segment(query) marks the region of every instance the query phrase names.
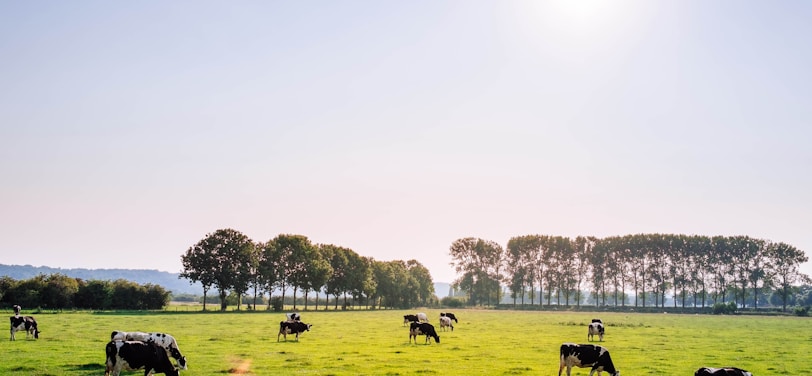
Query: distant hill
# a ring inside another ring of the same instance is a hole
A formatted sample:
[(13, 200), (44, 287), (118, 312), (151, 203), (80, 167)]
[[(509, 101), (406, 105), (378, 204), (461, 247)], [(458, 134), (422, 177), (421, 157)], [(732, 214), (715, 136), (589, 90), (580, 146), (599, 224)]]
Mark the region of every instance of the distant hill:
[[(43, 266), (37, 267), (29, 265), (10, 265), (0, 264), (0, 276), (7, 276), (16, 280), (29, 279), (41, 274), (49, 275), (58, 273), (73, 278), (80, 278), (84, 280), (111, 280), (124, 279), (140, 284), (150, 283), (159, 285), (175, 294), (186, 294), (203, 295), (202, 286), (198, 283), (191, 284), (188, 279), (179, 279), (179, 273), (172, 273), (155, 270), (135, 269), (86, 269), (82, 268), (66, 269)], [(450, 289), (450, 283), (434, 282), (435, 294), (441, 299), (449, 295)]]
[(81, 268), (69, 269), (55, 268), (44, 266), (37, 267), (29, 265), (10, 265), (0, 264), (0, 276), (7, 276), (16, 280), (29, 279), (41, 274), (49, 275), (58, 273), (73, 278), (79, 278), (85, 280), (110, 280), (125, 279), (140, 284), (156, 284), (161, 286), (175, 294), (189, 294), (202, 295), (202, 286), (198, 283), (190, 284), (189, 279), (179, 279), (179, 273), (172, 273), (155, 270), (131, 269), (87, 269)]

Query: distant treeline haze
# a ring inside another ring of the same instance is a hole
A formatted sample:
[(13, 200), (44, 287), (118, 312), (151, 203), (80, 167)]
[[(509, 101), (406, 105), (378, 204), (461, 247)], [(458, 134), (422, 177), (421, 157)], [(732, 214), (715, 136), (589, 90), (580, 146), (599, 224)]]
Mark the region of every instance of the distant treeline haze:
[(625, 305), (627, 296), (632, 293), (634, 306), (651, 305), (665, 307), (667, 297), (672, 299), (674, 307), (703, 307), (707, 304), (725, 301), (729, 296), (742, 308), (749, 302), (757, 309), (760, 303), (757, 298), (764, 289), (771, 289), (784, 309), (793, 302), (800, 283), (809, 283), (809, 277), (799, 272), (799, 265), (809, 260), (805, 254), (791, 245), (743, 236), (713, 236), (658, 234), (640, 234), (604, 238), (531, 235), (510, 238), (506, 249), (492, 241), (475, 238), (458, 239), (449, 247), (454, 267), (460, 277), (455, 283), (458, 288), (467, 292), (470, 304), (487, 304), (500, 301), (501, 286), (507, 286), (512, 299), (530, 297), (530, 303), (546, 304), (581, 305), (583, 291), (589, 291), (596, 305), (607, 305), (607, 296), (610, 303)]

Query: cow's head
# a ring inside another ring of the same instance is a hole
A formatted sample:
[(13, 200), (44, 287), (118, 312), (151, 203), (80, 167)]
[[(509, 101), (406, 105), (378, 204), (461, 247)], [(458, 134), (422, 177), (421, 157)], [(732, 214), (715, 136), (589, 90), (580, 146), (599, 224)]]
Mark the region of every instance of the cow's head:
[(175, 347), (171, 347), (170, 350), (171, 356), (177, 360), (178, 364), (180, 367), (180, 369), (187, 370), (187, 366), (186, 357), (181, 354), (179, 350)]

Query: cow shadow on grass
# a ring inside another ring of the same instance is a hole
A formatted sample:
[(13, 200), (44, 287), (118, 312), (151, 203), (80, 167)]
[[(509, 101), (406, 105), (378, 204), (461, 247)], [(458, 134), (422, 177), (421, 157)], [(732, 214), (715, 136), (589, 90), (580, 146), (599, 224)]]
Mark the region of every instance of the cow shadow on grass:
[(100, 363), (87, 363), (85, 364), (77, 364), (67, 365), (63, 368), (67, 371), (65, 372), (73, 375), (97, 375), (105, 370), (105, 365)]

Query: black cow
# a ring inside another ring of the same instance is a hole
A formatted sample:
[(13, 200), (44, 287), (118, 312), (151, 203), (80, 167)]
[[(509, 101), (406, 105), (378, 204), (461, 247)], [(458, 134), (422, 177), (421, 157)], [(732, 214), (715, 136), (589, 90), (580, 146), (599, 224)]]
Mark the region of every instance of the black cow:
[(594, 318), (590, 321), (593, 323), (597, 323), (595, 322), (603, 324), (601, 319), (597, 318)]
[(448, 317), (453, 320), (456, 322), (454, 323), (458, 323), (458, 320), (454, 314), (449, 312), (441, 312), (440, 315), (442, 317)]
[(409, 339), (410, 344), (413, 337), (416, 345), (416, 337), (419, 335), (426, 335), (426, 343), (430, 343), (429, 337), (433, 337), (436, 343), (440, 343), (440, 338), (435, 329), (433, 325), (426, 323), (413, 322), (410, 324)]
[(570, 376), (571, 368), (575, 366), (583, 368), (587, 367), (591, 367), (590, 376), (597, 371), (599, 376), (603, 370), (607, 372), (612, 376), (619, 376), (620, 374), (615, 368), (607, 349), (598, 345), (586, 344), (563, 343), (560, 349), (560, 364), (558, 376), (560, 376), (564, 367), (567, 367), (567, 376)]
[(412, 314), (408, 314), (403, 316), (404, 319), (403, 324), (405, 325), (406, 323), (413, 322), (419, 322), (417, 315)]
[(752, 373), (745, 370), (734, 367), (712, 368), (706, 367), (702, 367), (697, 370), (694, 375), (697, 376), (752, 376)]
[(35, 319), (31, 316), (22, 316), (16, 315), (10, 317), (10, 340), (12, 341), (16, 340), (15, 335), (17, 331), (26, 331), (26, 338), (29, 338), (29, 335), (33, 335), (33, 339), (38, 339), (40, 331), (39, 330)]
[(295, 334), (296, 341), (300, 340), (299, 339), (299, 334), (310, 330), (313, 324), (306, 324), (299, 321), (281, 321), (280, 325), (279, 333), (277, 339), (278, 343), (280, 335), (284, 336), (285, 341), (287, 341), (286, 336), (289, 334)]
[(164, 348), (154, 343), (147, 343), (139, 341), (121, 341), (118, 340), (109, 342), (106, 346), (106, 370), (105, 375), (109, 375), (112, 371), (112, 376), (119, 376), (122, 370), (131, 370), (144, 369), (144, 376), (148, 376), (152, 373), (163, 373), (169, 376), (179, 376), (179, 372), (171, 362)]

